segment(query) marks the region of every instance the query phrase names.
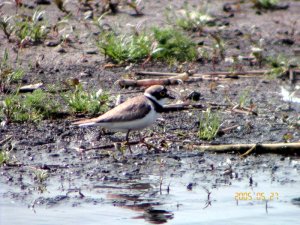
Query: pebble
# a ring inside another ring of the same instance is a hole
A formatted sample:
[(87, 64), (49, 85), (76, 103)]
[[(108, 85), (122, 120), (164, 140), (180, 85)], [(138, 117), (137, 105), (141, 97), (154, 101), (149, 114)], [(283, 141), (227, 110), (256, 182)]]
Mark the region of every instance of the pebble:
[(38, 5), (49, 5), (52, 3), (48, 0), (37, 0), (34, 2)]
[(60, 45), (56, 47), (56, 51), (59, 53), (66, 53), (66, 50)]
[(59, 45), (60, 43), (60, 41), (48, 41), (44, 44), (48, 47), (55, 47)]
[(92, 54), (90, 55), (94, 54), (98, 54), (98, 49), (88, 49), (87, 51), (86, 49), (86, 54)]

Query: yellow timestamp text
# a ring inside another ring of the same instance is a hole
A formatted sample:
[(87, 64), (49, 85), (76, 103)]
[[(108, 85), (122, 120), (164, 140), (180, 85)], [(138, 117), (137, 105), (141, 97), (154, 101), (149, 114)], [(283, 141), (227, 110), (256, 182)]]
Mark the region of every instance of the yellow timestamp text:
[(250, 201), (255, 200), (259, 201), (270, 200), (270, 201), (274, 200), (278, 200), (279, 198), (279, 193), (277, 192), (272, 192), (268, 193), (264, 192), (235, 192), (235, 200), (242, 201)]

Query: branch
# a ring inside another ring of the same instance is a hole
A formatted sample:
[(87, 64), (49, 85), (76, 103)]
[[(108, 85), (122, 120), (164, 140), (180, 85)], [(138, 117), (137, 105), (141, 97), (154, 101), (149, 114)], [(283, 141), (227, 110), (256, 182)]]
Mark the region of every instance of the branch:
[(256, 144), (240, 144), (218, 145), (200, 145), (196, 147), (201, 151), (206, 151), (219, 153), (223, 153), (236, 152), (241, 154), (245, 153), (249, 154), (251, 152), (246, 152), (250, 149), (252, 153), (263, 154), (267, 153), (286, 154), (300, 154), (300, 142), (295, 142), (297, 143), (278, 143)]

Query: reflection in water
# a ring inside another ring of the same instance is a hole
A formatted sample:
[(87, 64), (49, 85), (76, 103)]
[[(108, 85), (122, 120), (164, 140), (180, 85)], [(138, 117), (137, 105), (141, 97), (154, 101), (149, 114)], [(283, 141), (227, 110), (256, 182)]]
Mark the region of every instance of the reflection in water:
[[(163, 172), (157, 165), (158, 160), (149, 160), (145, 167), (141, 168), (142, 172), (135, 176), (124, 177), (117, 179), (113, 176), (102, 179), (82, 179), (82, 177), (73, 177), (79, 179), (73, 181), (78, 188), (68, 189), (58, 189), (61, 185), (60, 179), (47, 184), (47, 192), (31, 195), (27, 194), (18, 198), (14, 197), (20, 191), (9, 186), (0, 185), (0, 224), (49, 225), (57, 224), (57, 221), (63, 221), (64, 225), (81, 224), (108, 224), (116, 225), (129, 224), (133, 225), (148, 224), (205, 224), (214, 225), (223, 224), (227, 225), (238, 224), (250, 225), (254, 224), (275, 225), (288, 224), (293, 225), (299, 223), (300, 217), (299, 211), (300, 181), (300, 164), (299, 157), (287, 157), (276, 155), (251, 155), (246, 158), (242, 158), (238, 155), (224, 154), (210, 154), (206, 153), (196, 156), (188, 152), (174, 152), (173, 155), (180, 155), (180, 161), (170, 158), (165, 158), (165, 166)], [(9, 200), (24, 199), (24, 205)], [(34, 201), (34, 211), (27, 207)], [(231, 168), (230, 173), (227, 172), (229, 163)], [(96, 168), (91, 166), (92, 170), (97, 174)], [(115, 169), (113, 165), (108, 165)]]

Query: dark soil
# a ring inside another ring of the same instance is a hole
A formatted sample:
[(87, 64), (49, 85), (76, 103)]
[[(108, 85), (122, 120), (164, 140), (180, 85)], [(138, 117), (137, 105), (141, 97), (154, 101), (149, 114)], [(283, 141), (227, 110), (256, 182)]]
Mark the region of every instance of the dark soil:
[[(238, 125), (236, 128), (210, 141), (203, 141), (198, 138), (198, 124), (202, 114), (202, 109), (194, 109), (163, 114), (164, 119), (142, 132), (148, 141), (165, 151), (160, 153), (140, 144), (133, 146), (133, 154), (120, 152), (114, 148), (104, 149), (97, 149), (97, 147), (123, 141), (125, 135), (121, 133), (104, 132), (99, 128), (79, 128), (71, 126), (71, 122), (79, 118), (72, 116), (33, 123), (10, 123), (0, 128), (0, 141), (12, 135), (11, 140), (0, 147), (9, 150), (15, 164), (1, 166), (0, 182), (7, 188), (2, 197), (23, 201), (28, 204), (52, 206), (68, 202), (73, 206), (84, 203), (99, 204), (106, 202), (129, 207), (139, 202), (139, 207), (146, 210), (151, 206), (160, 205), (160, 200), (156, 195), (159, 190), (159, 182), (150, 178), (144, 182), (142, 178), (152, 175), (161, 175), (160, 166), (164, 166), (165, 174), (182, 168), (178, 163), (185, 158), (192, 158), (190, 165), (198, 164), (194, 169), (205, 174), (225, 158), (233, 158), (238, 172), (243, 174), (251, 164), (258, 168), (265, 163), (270, 168), (285, 158), (276, 155), (252, 156), (244, 163), (237, 156), (199, 153), (192, 143), (217, 144), (246, 143), (263, 143), (298, 142), (300, 138), (299, 129), (296, 125), (299, 119), (299, 113), (288, 103), (283, 101), (280, 92), (280, 86), (289, 86), (289, 81), (258, 76), (254, 78), (229, 79), (225, 81), (204, 81), (168, 87), (182, 100), (193, 91), (202, 93), (199, 102), (208, 107), (208, 102), (223, 105), (238, 103), (242, 93), (248, 92), (247, 105), (251, 102), (257, 115), (231, 112), (227, 107), (221, 107), (218, 112), (222, 122), (222, 128)], [(95, 43), (98, 30), (89, 20), (84, 20), (83, 12), (78, 9), (78, 3), (70, 3), (65, 6), (75, 15), (68, 20), (75, 30), (70, 36), (70, 43), (61, 44), (66, 53), (59, 52), (57, 47), (46, 47), (46, 42), (57, 41), (57, 37), (53, 37), (41, 44), (31, 46), (18, 50), (16, 43), (8, 41), (0, 31), (0, 55), (8, 48), (10, 57), (27, 72), (23, 84), (33, 84), (41, 81), (46, 85), (59, 84), (70, 78), (79, 78), (85, 89), (97, 90), (102, 89), (111, 92), (111, 106), (117, 94), (124, 94), (125, 99), (140, 93), (144, 90), (137, 88), (128, 90), (120, 88), (115, 82), (122, 77), (133, 76), (134, 72), (140, 70), (170, 72), (182, 72), (188, 69), (192, 69), (199, 73), (211, 71), (231, 71), (232, 64), (221, 60), (216, 63), (200, 61), (189, 63), (171, 65), (159, 62), (148, 62), (143, 69), (141, 63), (132, 65), (129, 69), (124, 66), (112, 68), (103, 68), (109, 61), (100, 54)], [(290, 6), (287, 10), (259, 11), (253, 8), (251, 3), (244, 3), (239, 6), (233, 5), (231, 12), (225, 12), (221, 9), (225, 1), (215, 1), (210, 11), (226, 27), (208, 27), (200, 36), (198, 32), (189, 33), (197, 43), (211, 44), (211, 39), (207, 33), (219, 30), (226, 44), (226, 57), (236, 53), (249, 57), (252, 43), (264, 39), (264, 57), (282, 54), (290, 57), (294, 56), (294, 51), (300, 47), (300, 1), (282, 1)], [(144, 15), (139, 17), (131, 16), (135, 12), (127, 6), (122, 6), (119, 13), (105, 16), (104, 21), (122, 32), (129, 32), (128, 23), (136, 24), (142, 21), (145, 28), (165, 24), (163, 15), (166, 5), (170, 5), (176, 10), (182, 8), (182, 1), (145, 1)], [(231, 177), (223, 177), (224, 167), (219, 167), (214, 175), (207, 175), (206, 183), (213, 187), (231, 182)], [(65, 15), (53, 3), (39, 6), (46, 11), (47, 20), (52, 24)], [(246, 61), (240, 64), (243, 71), (268, 68), (267, 64), (260, 65)], [(97, 190), (101, 193), (120, 194), (101, 198), (85, 196), (85, 190)], [(36, 169), (42, 169), (49, 172), (45, 182), (37, 182)], [(2, 14), (15, 13), (14, 4), (6, 4), (0, 9)], [(58, 188), (63, 195), (58, 194), (48, 197), (44, 193)], [(33, 66), (38, 58), (42, 58), (37, 69)], [(33, 1), (22, 1), (26, 4), (37, 7)], [(94, 9), (95, 16), (100, 16), (100, 9)], [(191, 5), (197, 5), (200, 1), (189, 1)], [(31, 13), (32, 9), (20, 9), (27, 13)], [(0, 94), (0, 100), (5, 99), (5, 94)], [(132, 140), (138, 139), (138, 135), (133, 134)], [(83, 153), (81, 150), (95, 148)], [(180, 176), (179, 172), (174, 172), (174, 176)], [(186, 167), (180, 171), (189, 172)], [(191, 179), (191, 183), (200, 183)], [(249, 177), (248, 173), (241, 177)], [(146, 192), (146, 196), (141, 195)]]

